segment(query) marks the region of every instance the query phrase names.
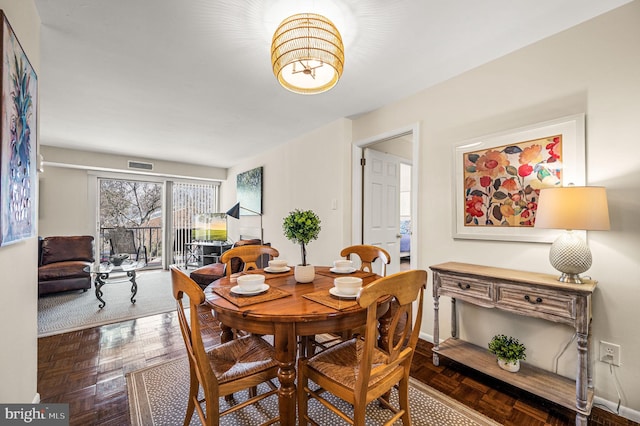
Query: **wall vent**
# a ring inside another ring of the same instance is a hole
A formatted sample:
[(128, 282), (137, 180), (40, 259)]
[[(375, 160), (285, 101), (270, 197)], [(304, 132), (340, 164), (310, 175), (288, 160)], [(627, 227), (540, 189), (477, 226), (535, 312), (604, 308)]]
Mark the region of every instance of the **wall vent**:
[(128, 161), (128, 168), (133, 169), (137, 169), (146, 170), (150, 171), (153, 170), (153, 163), (142, 162), (136, 161)]

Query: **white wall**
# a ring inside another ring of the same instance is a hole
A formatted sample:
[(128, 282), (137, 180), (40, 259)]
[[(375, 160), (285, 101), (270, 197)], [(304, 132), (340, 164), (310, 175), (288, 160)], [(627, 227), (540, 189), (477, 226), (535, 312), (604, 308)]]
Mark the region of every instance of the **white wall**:
[[(582, 112), (586, 113), (587, 184), (607, 186), (612, 228), (610, 232), (590, 232), (588, 238), (594, 261), (589, 274), (599, 281), (593, 304), (593, 339), (596, 352), (600, 340), (621, 344), (623, 364), (612, 377), (606, 364), (595, 362), (596, 395), (617, 403), (616, 379), (622, 391), (622, 405), (640, 411), (640, 341), (637, 325), (640, 302), (640, 223), (637, 219), (640, 189), (640, 158), (637, 154), (640, 141), (640, 0), (619, 9), (473, 70), (404, 100), (362, 116), (353, 122), (353, 140), (366, 139), (412, 122), (421, 121), (421, 158), (413, 160), (420, 167), (419, 232), (420, 251), (419, 268), (447, 261), (457, 261), (556, 274), (548, 262), (549, 244), (452, 239), (452, 145), (463, 140)], [(571, 328), (463, 305), (460, 317), (461, 336), (484, 347), (493, 334), (501, 332), (519, 337), (527, 346), (528, 361), (547, 369), (553, 369), (553, 358), (572, 335)], [(560, 373), (575, 378), (575, 350), (573, 345), (560, 361)], [(449, 336), (449, 303), (440, 303), (441, 336)], [(432, 299), (428, 296), (423, 331), (432, 334)]]
[[(0, 311), (0, 397), (1, 403), (32, 403), (36, 397), (37, 388), (37, 238), (32, 238), (0, 248), (0, 269), (2, 276), (0, 283), (0, 292), (5, 300)], [(6, 15), (31, 64), (39, 76), (40, 65), (40, 47), (39, 38), (40, 20), (33, 0), (0, 0), (0, 7)]]
[[(249, 159), (228, 170), (228, 179), (222, 186), (222, 211), (226, 210), (236, 203), (236, 175), (259, 166), (263, 166), (263, 217), (264, 239), (281, 252), (281, 258), (286, 258), (293, 265), (301, 262), (300, 248), (283, 237), (282, 221), (293, 209), (312, 210), (321, 218), (321, 229), (318, 240), (311, 242), (307, 247), (307, 262), (316, 265), (328, 265), (339, 256), (340, 250), (350, 241), (351, 205), (350, 143), (351, 139), (351, 122), (346, 119), (340, 119), (295, 140), (277, 147), (258, 158)], [(229, 218), (230, 238), (237, 239), (240, 227), (260, 227), (255, 217), (241, 217), (239, 224), (235, 219)], [(336, 210), (331, 208), (335, 199)]]

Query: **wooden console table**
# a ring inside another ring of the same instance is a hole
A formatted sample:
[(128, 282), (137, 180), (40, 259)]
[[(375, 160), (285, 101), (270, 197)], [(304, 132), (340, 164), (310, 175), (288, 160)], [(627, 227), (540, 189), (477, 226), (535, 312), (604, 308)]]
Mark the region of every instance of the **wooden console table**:
[[(576, 412), (576, 425), (585, 426), (593, 404), (593, 390), (591, 356), (591, 296), (597, 285), (597, 281), (585, 280), (585, 284), (568, 284), (557, 281), (557, 277), (552, 275), (453, 262), (449, 262), (429, 267), (433, 271), (434, 331), (433, 364), (439, 366), (439, 356), (446, 357), (567, 408)], [(494, 308), (517, 314), (569, 325), (575, 328), (577, 335), (577, 378), (573, 380), (524, 363), (518, 373), (506, 372), (498, 367), (495, 358), (488, 350), (458, 339), (456, 300), (487, 308)], [(452, 338), (440, 343), (439, 338), (439, 296), (450, 296), (452, 304)]]

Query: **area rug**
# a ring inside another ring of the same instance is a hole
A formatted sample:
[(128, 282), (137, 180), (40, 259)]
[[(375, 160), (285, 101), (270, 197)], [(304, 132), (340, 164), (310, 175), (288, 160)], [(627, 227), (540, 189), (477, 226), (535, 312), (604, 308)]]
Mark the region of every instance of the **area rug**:
[[(189, 385), (189, 366), (186, 358), (181, 358), (132, 372), (127, 374), (127, 386), (132, 426), (167, 425), (182, 425), (186, 409)], [(410, 389), (411, 418), (414, 425), (427, 426), (441, 426), (450, 425), (470, 426), (474, 425), (495, 426), (499, 424), (432, 388), (412, 379)], [(273, 395), (263, 400), (257, 405), (250, 406), (220, 418), (220, 425), (225, 426), (248, 425), (257, 425), (277, 415), (277, 396)], [(346, 423), (315, 400), (309, 402), (309, 413), (320, 425), (346, 425)], [(380, 425), (391, 417), (390, 411), (381, 408), (375, 403), (370, 403), (367, 409), (367, 425)], [(348, 413), (353, 411), (347, 403), (335, 398), (334, 402)], [(244, 391), (234, 395), (235, 401), (240, 402), (246, 399), (248, 393)], [(200, 425), (199, 417), (195, 413), (190, 425)], [(228, 407), (225, 398), (220, 398), (221, 409)], [(392, 402), (397, 403), (397, 392), (392, 393)], [(269, 387), (263, 384), (258, 390), (262, 392)]]
[(85, 292), (77, 291), (42, 296), (38, 300), (38, 337), (42, 337), (99, 326), (175, 310), (175, 300), (172, 295), (171, 286), (171, 276), (169, 271), (159, 270), (138, 272), (136, 279), (138, 286), (135, 305), (130, 302), (131, 290), (131, 281), (108, 283), (102, 287), (103, 294), (102, 298), (107, 303), (101, 310), (93, 287)]

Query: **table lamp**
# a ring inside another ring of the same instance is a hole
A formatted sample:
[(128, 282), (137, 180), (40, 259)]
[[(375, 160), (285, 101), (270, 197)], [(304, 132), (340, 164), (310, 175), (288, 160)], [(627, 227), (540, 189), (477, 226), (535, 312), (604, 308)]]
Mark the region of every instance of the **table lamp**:
[(590, 250), (587, 244), (580, 236), (575, 234), (572, 230), (609, 230), (610, 228), (606, 191), (604, 187), (590, 187), (568, 186), (541, 189), (535, 219), (535, 228), (566, 229), (552, 244), (549, 256), (550, 262), (554, 268), (563, 274), (557, 279), (562, 282), (579, 284), (583, 282), (579, 275), (589, 269), (592, 263), (592, 258)]

